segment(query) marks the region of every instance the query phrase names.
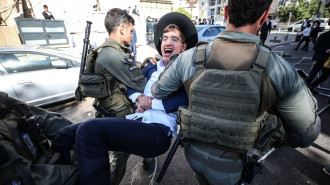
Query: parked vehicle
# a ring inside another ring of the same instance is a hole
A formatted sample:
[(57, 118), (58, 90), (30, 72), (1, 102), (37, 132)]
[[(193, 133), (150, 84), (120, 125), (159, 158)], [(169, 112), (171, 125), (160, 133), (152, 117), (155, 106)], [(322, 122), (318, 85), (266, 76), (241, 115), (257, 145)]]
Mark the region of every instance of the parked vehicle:
[(41, 46), (24, 45), (20, 47), (0, 47), (0, 91), (8, 93), (8, 95), (21, 100), (29, 104), (40, 106), (72, 98), (74, 97), (75, 88), (77, 87), (80, 65), (79, 58), (60, 53), (59, 50)]
[[(287, 28), (288, 31), (292, 31), (293, 28), (295, 32), (296, 31), (301, 31), (301, 27), (305, 20), (306, 19), (304, 19), (297, 21), (298, 22), (292, 24), (287, 27)], [(315, 19), (320, 21), (320, 31), (322, 31), (326, 29), (329, 29), (329, 26), (327, 24), (328, 18), (318, 18), (320, 19)], [(312, 25), (313, 23), (313, 19), (309, 19), (308, 22), (309, 23)]]
[(330, 26), (328, 24), (329, 18), (320, 18), (319, 20), (321, 24), (320, 25), (320, 31), (326, 30), (330, 30), (329, 29)]
[(217, 25), (196, 25), (196, 27), (198, 34), (198, 40), (201, 41), (205, 41), (210, 42), (208, 41), (213, 41), (217, 35), (221, 32), (226, 30), (226, 28), (225, 26)]

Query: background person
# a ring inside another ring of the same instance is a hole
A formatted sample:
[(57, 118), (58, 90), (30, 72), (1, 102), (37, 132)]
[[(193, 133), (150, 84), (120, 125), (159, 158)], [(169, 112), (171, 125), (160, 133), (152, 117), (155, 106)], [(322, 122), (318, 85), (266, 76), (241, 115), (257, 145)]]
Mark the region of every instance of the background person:
[(137, 7), (137, 6), (136, 4), (134, 10), (133, 8), (132, 14), (134, 14), (138, 16), (140, 15), (139, 11)]
[(301, 27), (301, 31), (302, 31), (307, 27), (308, 23), (308, 18), (305, 18), (304, 22)]
[(265, 42), (267, 38), (268, 34), (270, 34), (272, 26), (271, 25), (270, 16), (268, 16), (266, 21), (262, 26), (260, 30), (261, 34), (260, 36), (261, 44), (263, 45)]
[[(330, 69), (328, 68), (323, 68), (324, 64), (326, 61), (330, 56), (330, 31), (327, 31), (319, 36), (316, 43), (313, 48), (315, 52), (313, 56), (312, 60), (315, 61), (312, 67), (308, 77), (306, 80), (306, 82), (308, 85), (312, 90), (328, 78), (330, 73)], [(320, 70), (322, 70), (322, 74), (318, 79), (314, 80), (315, 77)], [(330, 25), (330, 20), (329, 18), (328, 25)]]
[(48, 19), (55, 20), (54, 16), (53, 16), (52, 12), (49, 12), (48, 7), (47, 5), (43, 5), (43, 7), (44, 11), (42, 13), (45, 19)]
[(296, 48), (294, 49), (297, 50), (298, 50), (300, 45), (301, 45), (301, 43), (305, 41), (305, 45), (301, 48), (303, 49), (301, 50), (308, 51), (308, 46), (310, 41), (310, 37), (311, 29), (310, 30), (311, 25), (309, 24), (307, 24), (307, 27), (300, 33), (303, 37), (302, 38), (299, 42)]
[(316, 20), (318, 21), (315, 21), (311, 29), (310, 38), (315, 45), (317, 37), (318, 35), (319, 30), (320, 32), (320, 28), (319, 24), (320, 26), (320, 21)]
[[(183, 86), (185, 87), (189, 100), (189, 107), (180, 107), (179, 111), (183, 136), (185, 155), (189, 164), (196, 173), (199, 184), (212, 184), (223, 185), (240, 184), (247, 173), (243, 168), (249, 168), (243, 154), (252, 147), (258, 148), (263, 145), (265, 140), (271, 140), (284, 142), (292, 147), (307, 147), (315, 141), (320, 132), (321, 121), (316, 112), (317, 103), (314, 97), (310, 93), (303, 80), (292, 66), (285, 60), (259, 44), (260, 40), (256, 35), (260, 27), (266, 19), (269, 13), (272, 0), (251, 0), (247, 1), (235, 0), (229, 0), (225, 10), (225, 17), (228, 22), (226, 30), (218, 35), (214, 42), (207, 45), (200, 45), (182, 53), (168, 66), (157, 81), (152, 85), (152, 93), (155, 98), (165, 98)], [(256, 82), (260, 83), (247, 91), (247, 86), (253, 82), (242, 76), (249, 74), (259, 73)], [(268, 130), (272, 124), (278, 125), (274, 131), (276, 137), (268, 136)], [(246, 98), (251, 92), (258, 92), (255, 99)], [(260, 148), (266, 149), (275, 143), (267, 141), (266, 146)], [(276, 115), (271, 114), (272, 107), (275, 107)], [(255, 128), (251, 135), (245, 134), (250, 132)], [(259, 115), (267, 114), (266, 118)], [(244, 82), (244, 86), (238, 85)], [(267, 124), (263, 124), (263, 118)]]

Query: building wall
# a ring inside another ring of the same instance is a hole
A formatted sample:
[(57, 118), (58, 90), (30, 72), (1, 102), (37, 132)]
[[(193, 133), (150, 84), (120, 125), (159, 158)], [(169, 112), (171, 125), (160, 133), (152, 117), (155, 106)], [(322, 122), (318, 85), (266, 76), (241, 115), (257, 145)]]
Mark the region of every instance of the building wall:
[(214, 16), (215, 22), (215, 24), (225, 24), (226, 21), (225, 21), (223, 13), (224, 7), (227, 3), (227, 0), (203, 0), (199, 1), (199, 8), (200, 14), (199, 18), (204, 19), (204, 18), (209, 19), (210, 19), (211, 16)]

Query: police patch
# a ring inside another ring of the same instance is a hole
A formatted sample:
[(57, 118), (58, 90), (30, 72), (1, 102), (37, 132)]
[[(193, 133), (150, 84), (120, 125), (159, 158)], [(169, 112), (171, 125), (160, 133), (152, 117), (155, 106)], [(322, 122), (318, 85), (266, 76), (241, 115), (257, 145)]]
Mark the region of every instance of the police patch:
[(134, 66), (130, 68), (130, 72), (131, 71), (138, 68), (138, 66)]
[(133, 60), (129, 58), (124, 58), (127, 63), (134, 63), (134, 60)]

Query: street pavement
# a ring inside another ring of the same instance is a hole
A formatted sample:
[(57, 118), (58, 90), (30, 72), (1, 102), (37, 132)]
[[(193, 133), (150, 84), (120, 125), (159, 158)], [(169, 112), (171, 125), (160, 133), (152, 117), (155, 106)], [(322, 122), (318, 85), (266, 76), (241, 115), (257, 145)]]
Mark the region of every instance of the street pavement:
[[(252, 185), (325, 185), (330, 184), (330, 177), (323, 173), (322, 169), (325, 164), (330, 164), (330, 127), (329, 123), (330, 117), (330, 108), (320, 114), (322, 125), (321, 133), (317, 140), (310, 147), (304, 148), (297, 148), (283, 147), (277, 149), (261, 162), (262, 166), (262, 174), (256, 174), (254, 179)], [(296, 68), (303, 69), (307, 74), (313, 63), (311, 59), (313, 54), (313, 45), (311, 42), (308, 53), (302, 50), (294, 51), (297, 43), (293, 43), (296, 34), (289, 33), (287, 42), (285, 40), (286, 32), (275, 32), (268, 36), (266, 44), (270, 46), (274, 52), (280, 55)], [(155, 179), (160, 171), (167, 154), (167, 153), (157, 157), (154, 165), (149, 171), (144, 171), (141, 166), (141, 158), (132, 154), (129, 159), (125, 176), (121, 184), (134, 184), (139, 185), (152, 184), (156, 184)], [(163, 185), (184, 184), (191, 185), (198, 184), (188, 163), (185, 158), (183, 149), (179, 147), (163, 179), (159, 184)], [(56, 105), (46, 108), (52, 111), (58, 112), (62, 114), (74, 123), (80, 122), (94, 117), (94, 110), (92, 106), (93, 99), (87, 99), (80, 103), (71, 101)], [(138, 59), (151, 56), (157, 56), (157, 52), (154, 48), (153, 43), (138, 48)], [(328, 104), (329, 97), (317, 94), (313, 94), (318, 99), (319, 111)], [(329, 79), (320, 86), (324, 88), (330, 88)], [(282, 41), (278, 43), (271, 42), (274, 38), (276, 33), (278, 38)], [(132, 175), (134, 170), (140, 167), (140, 175)], [(330, 94), (330, 91), (319, 90), (320, 92)], [(153, 180), (152, 178), (155, 171), (156, 176)], [(257, 153), (261, 158), (263, 153)], [(175, 138), (171, 140), (174, 142)]]

